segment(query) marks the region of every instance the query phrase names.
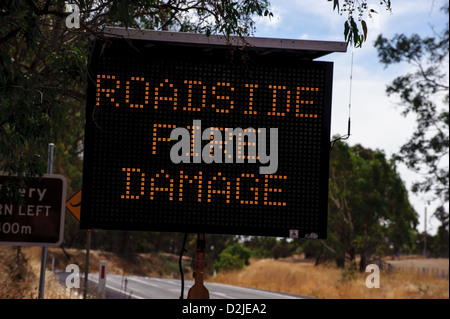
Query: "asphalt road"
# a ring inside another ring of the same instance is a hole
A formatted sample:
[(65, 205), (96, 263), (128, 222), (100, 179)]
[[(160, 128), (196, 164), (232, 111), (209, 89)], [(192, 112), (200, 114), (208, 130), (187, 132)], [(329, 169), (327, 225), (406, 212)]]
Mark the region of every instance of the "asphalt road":
[[(107, 274), (106, 279), (106, 290), (105, 295), (107, 299), (179, 299), (181, 294), (181, 280), (177, 279), (160, 278), (156, 278), (136, 276), (126, 276)], [(213, 283), (206, 282), (205, 285), (210, 294), (210, 299), (305, 299), (306, 297), (263, 290)], [(88, 290), (95, 294), (97, 292), (98, 274), (89, 274), (89, 285)], [(193, 280), (184, 280), (184, 299), (187, 298), (187, 294), (190, 288), (194, 284)], [(69, 273), (61, 272), (56, 272), (62, 284), (65, 285), (65, 281)], [(81, 289), (84, 284), (81, 283)], [(82, 278), (79, 282), (83, 282)]]

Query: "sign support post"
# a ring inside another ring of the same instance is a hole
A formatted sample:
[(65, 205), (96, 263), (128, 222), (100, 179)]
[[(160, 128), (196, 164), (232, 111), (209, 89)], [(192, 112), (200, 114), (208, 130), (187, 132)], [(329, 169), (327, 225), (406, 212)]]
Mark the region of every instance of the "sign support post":
[[(77, 222), (80, 222), (81, 200), (82, 193), (81, 189), (75, 193), (66, 203), (66, 208), (73, 216)], [(90, 251), (91, 229), (86, 230), (87, 238), (86, 257), (84, 277), (84, 282), (83, 299), (87, 299), (88, 283), (89, 265)]]
[(195, 283), (190, 289), (188, 293), (188, 299), (209, 299), (209, 293), (208, 289), (204, 285), (204, 254), (206, 245), (205, 242), (205, 234), (198, 234), (196, 254), (195, 271), (194, 275), (195, 279)]
[[(47, 246), (44, 246), (43, 248), (42, 246), (41, 263), (40, 277), (39, 284), (39, 299), (43, 299), (44, 295), (45, 277), (46, 266), (47, 256)], [(47, 174), (53, 174), (53, 164), (54, 144), (50, 142), (48, 149), (48, 157)]]
[(91, 234), (91, 230), (87, 230), (87, 240), (86, 257), (86, 261), (84, 277), (84, 284), (83, 299), (87, 299), (88, 282), (89, 266), (90, 248)]

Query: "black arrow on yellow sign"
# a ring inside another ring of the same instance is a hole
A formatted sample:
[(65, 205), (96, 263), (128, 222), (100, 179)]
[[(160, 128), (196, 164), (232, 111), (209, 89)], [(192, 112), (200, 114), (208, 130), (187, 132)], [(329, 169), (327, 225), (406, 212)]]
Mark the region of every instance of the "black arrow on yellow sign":
[(81, 202), (81, 193), (82, 193), (81, 189), (75, 193), (68, 201), (66, 201), (65, 207), (73, 216), (78, 222), (80, 222)]

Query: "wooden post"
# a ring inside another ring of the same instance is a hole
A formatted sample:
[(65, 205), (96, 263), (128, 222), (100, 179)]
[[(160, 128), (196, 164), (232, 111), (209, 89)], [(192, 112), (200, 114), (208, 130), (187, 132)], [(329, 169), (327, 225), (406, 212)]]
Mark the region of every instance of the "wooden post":
[(205, 234), (198, 234), (197, 242), (196, 257), (194, 277), (195, 279), (195, 283), (189, 290), (187, 299), (209, 299), (209, 292), (204, 285), (204, 262), (205, 240)]

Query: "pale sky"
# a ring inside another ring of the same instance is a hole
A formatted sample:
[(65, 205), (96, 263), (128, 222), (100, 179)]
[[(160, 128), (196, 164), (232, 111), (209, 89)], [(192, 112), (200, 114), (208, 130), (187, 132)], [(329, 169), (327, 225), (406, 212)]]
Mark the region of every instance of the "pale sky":
[[(402, 108), (398, 106), (398, 100), (394, 96), (388, 97), (385, 91), (386, 87), (394, 78), (412, 71), (410, 66), (405, 63), (390, 66), (386, 68), (380, 63), (373, 43), (380, 33), (389, 40), (396, 34), (410, 35), (416, 33), (422, 36), (433, 36), (433, 27), (436, 32), (442, 31), (448, 21), (440, 9), (445, 2), (441, 0), (422, 0), (392, 1), (392, 13), (386, 11), (385, 6), (381, 6), (378, 0), (369, 0), (369, 7), (377, 11), (373, 19), (366, 18), (369, 30), (367, 39), (362, 48), (355, 49), (349, 46), (346, 53), (333, 53), (318, 60), (334, 62), (334, 75), (331, 136), (347, 134), (347, 124), (349, 112), (351, 60), (353, 52), (353, 75), (351, 101), (351, 136), (346, 142), (352, 145), (359, 144), (367, 148), (383, 150), (388, 159), (406, 142), (414, 130), (415, 124), (415, 116), (406, 118), (401, 115)], [(274, 14), (272, 18), (258, 18), (256, 24), (257, 31), (253, 36), (262, 37), (334, 41), (344, 41), (343, 33), (346, 16), (333, 11), (333, 3), (325, 0), (269, 0)], [(424, 214), (427, 197), (409, 192), (409, 199), (419, 216), (418, 229), (421, 233), (424, 229)], [(428, 205), (427, 231), (434, 235), (440, 222), (436, 219), (430, 217), (436, 206), (436, 202)], [(418, 176), (403, 166), (399, 166), (398, 170), (408, 189)]]

